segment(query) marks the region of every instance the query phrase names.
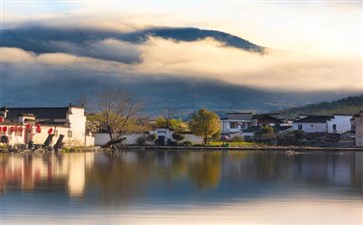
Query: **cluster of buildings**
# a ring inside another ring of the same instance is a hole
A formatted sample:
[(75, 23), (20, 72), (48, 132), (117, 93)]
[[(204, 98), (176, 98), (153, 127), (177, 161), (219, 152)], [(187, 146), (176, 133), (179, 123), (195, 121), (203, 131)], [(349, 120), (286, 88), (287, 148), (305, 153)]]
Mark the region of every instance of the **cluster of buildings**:
[(18, 146), (25, 149), (29, 143), (43, 145), (49, 136), (51, 135), (53, 140), (49, 141), (54, 144), (60, 138), (65, 146), (94, 146), (94, 138), (92, 134), (86, 132), (86, 120), (85, 111), (83, 106), (75, 106), (70, 104), (68, 107), (24, 108), (8, 108), (4, 107), (0, 109), (0, 137), (2, 143), (6, 142), (10, 145), (14, 146)]
[[(46, 142), (48, 137), (53, 136), (52, 144), (60, 141), (66, 146), (87, 146), (102, 145), (109, 141), (109, 134), (101, 133), (92, 134), (86, 130), (86, 117), (84, 107), (69, 104), (69, 107), (25, 108), (8, 108), (4, 107), (0, 109), (0, 138), (2, 143), (6, 142), (10, 145), (26, 148), (29, 143), (41, 145)], [(253, 139), (255, 132), (264, 126), (272, 127), (277, 132), (282, 133), (295, 130), (300, 130), (307, 134), (338, 134), (343, 137), (353, 140), (353, 146), (363, 147), (363, 110), (361, 112), (355, 115), (344, 115), (322, 116), (302, 115), (298, 118), (294, 120), (281, 119), (279, 114), (255, 114), (251, 112), (244, 112), (228, 113), (220, 119), (222, 137), (228, 140), (237, 136), (243, 138), (244, 140)], [(152, 144), (166, 145), (168, 140), (173, 140), (173, 131), (166, 129), (158, 129), (148, 132), (148, 135), (156, 135), (156, 140)], [(189, 133), (184, 133), (185, 141), (189, 141), (195, 144), (199, 144), (203, 141), (201, 137), (195, 136)], [(127, 135), (126, 144), (136, 144), (140, 134)]]
[(226, 117), (221, 118), (221, 123), (222, 135), (228, 139), (239, 136), (245, 139), (253, 138), (254, 134), (263, 126), (272, 127), (276, 132), (283, 133), (289, 131), (298, 131), (300, 130), (307, 134), (335, 134), (345, 138), (350, 137), (354, 146), (363, 147), (363, 110), (357, 114), (353, 115), (338, 115), (328, 116), (306, 115), (300, 115), (296, 120), (291, 120), (281, 119), (279, 114), (254, 114), (250, 112), (244, 113), (227, 113)]

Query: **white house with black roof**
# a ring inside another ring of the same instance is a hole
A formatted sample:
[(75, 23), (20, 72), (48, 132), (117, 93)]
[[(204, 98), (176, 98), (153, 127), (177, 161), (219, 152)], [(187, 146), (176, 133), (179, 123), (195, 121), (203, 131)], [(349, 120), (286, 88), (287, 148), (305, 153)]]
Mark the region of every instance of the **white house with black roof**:
[(332, 133), (341, 134), (351, 130), (352, 129), (351, 122), (352, 116), (348, 115), (321, 116), (313, 115), (310, 115), (306, 116), (301, 116), (300, 119), (296, 120), (293, 124), (293, 130), (301, 130), (305, 132), (306, 133)]
[(47, 138), (49, 134), (53, 135), (53, 145), (59, 137), (63, 136), (62, 142), (67, 146), (94, 146), (94, 140), (92, 136), (86, 132), (86, 118), (84, 108), (83, 106), (76, 106), (71, 104), (67, 107), (32, 107), (10, 108), (3, 107), (0, 111), (0, 137), (6, 136), (9, 141), (9, 144), (16, 145), (27, 144), (31, 142), (35, 144), (43, 144)]

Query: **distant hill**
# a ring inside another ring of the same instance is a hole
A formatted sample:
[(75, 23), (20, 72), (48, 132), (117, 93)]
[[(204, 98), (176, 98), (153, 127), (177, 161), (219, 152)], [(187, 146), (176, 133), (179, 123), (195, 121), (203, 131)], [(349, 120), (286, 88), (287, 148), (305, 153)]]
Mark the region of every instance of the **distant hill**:
[(277, 112), (286, 118), (294, 118), (301, 114), (327, 115), (340, 114), (354, 114), (362, 110), (363, 110), (363, 95), (358, 96), (350, 96), (346, 98), (330, 101), (332, 102), (323, 102), (315, 104), (309, 104), (304, 106), (296, 107), (291, 108), (279, 111)]

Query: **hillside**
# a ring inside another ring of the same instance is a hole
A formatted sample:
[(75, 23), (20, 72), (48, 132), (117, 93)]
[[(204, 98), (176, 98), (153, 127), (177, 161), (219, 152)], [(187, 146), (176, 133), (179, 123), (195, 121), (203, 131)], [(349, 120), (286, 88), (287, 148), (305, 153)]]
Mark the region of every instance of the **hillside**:
[(362, 110), (363, 110), (363, 95), (358, 96), (349, 96), (349, 97), (329, 102), (323, 102), (315, 104), (310, 104), (303, 106), (290, 108), (284, 110), (278, 111), (283, 117), (288, 118), (294, 118), (301, 114), (309, 114), (322, 115), (345, 114), (354, 114)]

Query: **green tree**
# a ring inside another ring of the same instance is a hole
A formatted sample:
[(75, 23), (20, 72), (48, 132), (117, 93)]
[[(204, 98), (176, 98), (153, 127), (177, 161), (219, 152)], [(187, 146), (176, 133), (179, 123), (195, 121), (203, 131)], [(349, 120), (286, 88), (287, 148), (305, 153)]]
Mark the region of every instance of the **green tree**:
[(178, 133), (173, 133), (172, 137), (174, 137), (172, 138), (178, 142), (184, 140), (185, 137), (182, 135)]
[(277, 137), (277, 135), (272, 127), (265, 126), (261, 126), (259, 130), (255, 132), (255, 139), (258, 143), (259, 142), (267, 144), (275, 144)]
[(220, 121), (218, 116), (216, 113), (208, 111), (207, 109), (200, 109), (198, 112), (193, 115), (191, 120), (189, 124), (190, 130), (192, 133), (198, 136), (202, 136), (204, 141), (204, 144), (207, 144), (209, 139), (220, 130)]

